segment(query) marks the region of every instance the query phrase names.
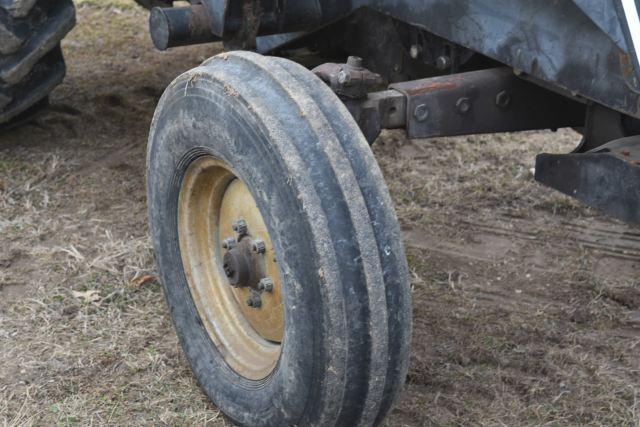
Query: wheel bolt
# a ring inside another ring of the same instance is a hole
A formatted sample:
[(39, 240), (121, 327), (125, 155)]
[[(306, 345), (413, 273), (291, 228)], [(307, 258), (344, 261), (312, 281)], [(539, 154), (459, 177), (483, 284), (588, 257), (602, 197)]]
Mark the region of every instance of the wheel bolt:
[(223, 240), (222, 246), (224, 249), (229, 250), (233, 249), (236, 245), (237, 243), (236, 239), (232, 237), (229, 237)]
[(243, 219), (239, 219), (234, 222), (232, 226), (233, 230), (241, 236), (243, 236), (247, 234), (248, 228), (246, 221)]
[(246, 302), (249, 307), (256, 308), (260, 308), (262, 304), (262, 302), (259, 294), (255, 293), (252, 292), (251, 296), (248, 298)]
[(266, 251), (266, 247), (265, 242), (261, 239), (255, 239), (252, 246), (253, 251), (259, 254), (264, 254)]
[(259, 290), (267, 292), (272, 292), (274, 287), (274, 283), (272, 279), (268, 278), (265, 278), (261, 279), (258, 285)]

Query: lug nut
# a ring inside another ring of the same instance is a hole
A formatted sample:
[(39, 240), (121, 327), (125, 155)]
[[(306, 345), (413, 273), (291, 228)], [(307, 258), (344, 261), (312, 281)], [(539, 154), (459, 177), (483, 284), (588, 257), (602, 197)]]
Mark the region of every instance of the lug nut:
[(268, 278), (265, 278), (261, 279), (258, 285), (259, 290), (267, 292), (272, 292), (274, 287), (274, 283), (272, 279)]
[(224, 239), (222, 245), (223, 248), (227, 250), (231, 250), (232, 249), (236, 246), (237, 242), (235, 238), (231, 237), (227, 237), (229, 238)]
[(260, 308), (262, 304), (262, 302), (259, 294), (252, 292), (251, 296), (248, 298), (246, 302), (249, 307), (256, 308)]
[(232, 226), (233, 230), (241, 236), (243, 236), (247, 234), (248, 228), (246, 221), (243, 219), (239, 219), (234, 222)]
[(264, 254), (266, 251), (266, 247), (265, 242), (261, 239), (254, 239), (252, 247), (253, 251), (259, 254)]

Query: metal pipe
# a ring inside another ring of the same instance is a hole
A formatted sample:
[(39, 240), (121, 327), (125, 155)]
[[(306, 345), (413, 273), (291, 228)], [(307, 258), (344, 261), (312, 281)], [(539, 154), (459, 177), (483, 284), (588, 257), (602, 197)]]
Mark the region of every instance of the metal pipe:
[[(225, 37), (242, 30), (246, 25), (257, 25), (255, 35), (261, 36), (302, 31), (313, 29), (333, 21), (341, 17), (346, 16), (355, 10), (354, 0), (290, 0), (286, 1), (260, 0), (246, 3), (248, 7), (243, 7), (243, 1), (202, 0), (202, 4), (206, 6), (210, 12), (210, 21), (212, 32), (218, 36)], [(371, 0), (359, 0), (359, 3), (367, 2)]]
[(151, 38), (156, 48), (162, 51), (174, 47), (205, 43), (220, 41), (221, 39), (212, 33), (210, 25), (210, 19), (207, 12), (206, 7), (201, 4), (196, 4), (187, 7), (153, 8), (151, 12), (149, 22)]

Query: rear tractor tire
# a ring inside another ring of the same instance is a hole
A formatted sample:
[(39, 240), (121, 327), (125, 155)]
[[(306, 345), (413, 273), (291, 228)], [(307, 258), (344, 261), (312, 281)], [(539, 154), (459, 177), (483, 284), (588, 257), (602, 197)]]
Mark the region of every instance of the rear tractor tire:
[(147, 173), (150, 225), (156, 258), (168, 305), (184, 351), (201, 386), (213, 402), (237, 424), (254, 426), (377, 425), (382, 421), (402, 389), (407, 369), (410, 339), (410, 300), (408, 272), (397, 221), (382, 175), (365, 138), (342, 103), (316, 76), (294, 62), (245, 52), (220, 54), (175, 80), (165, 92), (157, 108), (149, 137)]
[(60, 46), (60, 41), (75, 25), (75, 9), (72, 0), (0, 0), (0, 128), (4, 128), (29, 116), (46, 104), (48, 94), (63, 80), (65, 73), (65, 65)]

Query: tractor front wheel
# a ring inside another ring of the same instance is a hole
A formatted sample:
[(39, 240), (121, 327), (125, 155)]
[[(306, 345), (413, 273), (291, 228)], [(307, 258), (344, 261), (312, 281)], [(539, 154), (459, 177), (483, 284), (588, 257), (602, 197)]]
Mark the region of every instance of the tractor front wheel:
[(410, 301), (407, 266), (402, 246), (400, 230), (383, 178), (367, 142), (344, 106), (316, 76), (294, 62), (243, 52), (218, 55), (172, 82), (162, 97), (153, 120), (148, 149), (148, 199), (151, 230), (158, 266), (170, 310), (182, 347), (203, 390), (222, 411), (240, 425), (271, 426), (298, 425), (374, 425), (380, 423), (401, 390), (407, 370), (410, 336)]

